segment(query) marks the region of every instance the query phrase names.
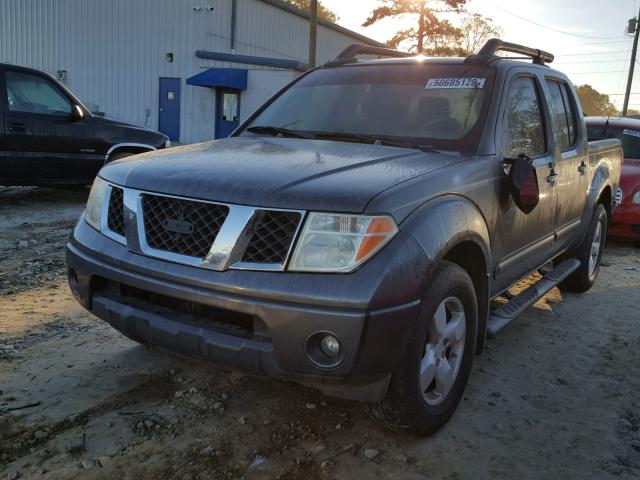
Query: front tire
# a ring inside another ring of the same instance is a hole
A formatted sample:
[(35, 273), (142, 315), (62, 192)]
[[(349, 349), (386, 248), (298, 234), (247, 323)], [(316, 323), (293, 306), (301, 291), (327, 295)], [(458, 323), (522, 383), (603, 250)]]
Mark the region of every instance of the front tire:
[(447, 422), (454, 412), (463, 394), (471, 369), (477, 335), (477, 301), (473, 283), (466, 271), (456, 264), (443, 261), (436, 271), (427, 289), (420, 316), (417, 320), (400, 366), (392, 375), (387, 395), (381, 402), (369, 403), (369, 412), (373, 419), (391, 429), (412, 432), (422, 436), (433, 434)]
[(563, 290), (578, 293), (583, 293), (589, 290), (595, 282), (599, 272), (602, 255), (607, 236), (608, 221), (607, 212), (603, 204), (598, 204), (588, 231), (586, 236), (582, 244), (578, 250), (576, 257), (581, 263), (580, 267), (562, 282), (558, 286)]

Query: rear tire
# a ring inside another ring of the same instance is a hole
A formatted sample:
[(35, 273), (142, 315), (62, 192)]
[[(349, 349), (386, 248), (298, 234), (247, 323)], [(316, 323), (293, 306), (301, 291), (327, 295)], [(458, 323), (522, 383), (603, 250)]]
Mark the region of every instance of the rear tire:
[(560, 289), (576, 293), (583, 293), (589, 290), (594, 284), (599, 272), (602, 255), (607, 237), (608, 219), (606, 210), (603, 204), (598, 204), (588, 231), (586, 236), (575, 257), (581, 262), (581, 266), (559, 285)]
[(443, 261), (436, 271), (427, 289), (420, 315), (415, 324), (400, 366), (392, 375), (387, 395), (382, 401), (368, 404), (370, 416), (377, 422), (388, 428), (415, 433), (422, 436), (433, 434), (449, 420), (462, 397), (471, 369), (477, 335), (477, 301), (473, 283), (466, 271), (456, 264)]

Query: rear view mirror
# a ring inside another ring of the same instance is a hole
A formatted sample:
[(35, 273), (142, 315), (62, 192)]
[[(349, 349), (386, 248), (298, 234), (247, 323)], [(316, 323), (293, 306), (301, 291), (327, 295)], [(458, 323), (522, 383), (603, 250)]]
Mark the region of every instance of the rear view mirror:
[(509, 166), (508, 176), (512, 196), (517, 206), (526, 214), (530, 213), (539, 203), (539, 189), (537, 176), (535, 167), (532, 164), (530, 158), (525, 155), (520, 155), (516, 158), (511, 158), (505, 159), (505, 164)]
[(80, 120), (84, 118), (84, 112), (82, 108), (78, 105), (73, 105), (71, 113), (71, 116), (72, 120)]

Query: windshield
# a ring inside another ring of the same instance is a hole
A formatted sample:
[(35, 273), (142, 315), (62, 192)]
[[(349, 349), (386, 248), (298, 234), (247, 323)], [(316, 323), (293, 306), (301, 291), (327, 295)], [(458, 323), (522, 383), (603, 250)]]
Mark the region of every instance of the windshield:
[(601, 125), (597, 126), (588, 126), (587, 131), (589, 141), (616, 138), (621, 140), (625, 158), (632, 159), (640, 159), (640, 130), (630, 129)]
[(246, 129), (254, 134), (263, 134), (301, 136), (305, 138), (321, 138), (382, 143), (386, 140), (394, 140), (396, 144), (422, 144), (449, 150), (472, 150), (477, 143), (493, 81), (493, 70), (489, 68), (462, 65), (395, 64), (391, 65), (361, 65), (319, 69), (306, 76), (286, 90), (252, 120)]

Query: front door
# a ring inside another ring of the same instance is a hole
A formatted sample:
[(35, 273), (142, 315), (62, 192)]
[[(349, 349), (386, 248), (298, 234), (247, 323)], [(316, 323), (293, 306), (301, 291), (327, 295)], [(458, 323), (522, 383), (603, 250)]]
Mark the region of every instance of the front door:
[(239, 126), (240, 106), (240, 90), (222, 89), (218, 88), (216, 98), (216, 125), (215, 138), (226, 138)]
[[(495, 274), (497, 291), (508, 287), (513, 280), (520, 278), (545, 263), (553, 254), (556, 211), (556, 201), (553, 142), (549, 140), (551, 130), (546, 118), (541, 92), (541, 87), (537, 78), (527, 74), (521, 75), (516, 74), (510, 82), (502, 123), (499, 130), (503, 132), (503, 158), (514, 158), (521, 154), (528, 156), (536, 169), (540, 198), (539, 203), (528, 215), (519, 209), (511, 197), (505, 194), (506, 202), (497, 217), (498, 224), (495, 249), (499, 258)], [(509, 190), (506, 177), (504, 178), (505, 192)]]
[(0, 177), (24, 184), (38, 183), (40, 181), (87, 181), (93, 178), (103, 163), (104, 157), (95, 153), (96, 128), (90, 116), (85, 114), (84, 118), (75, 118), (72, 114), (75, 107), (73, 100), (48, 76), (9, 68), (5, 72), (2, 96), (5, 101), (5, 133), (2, 160), (0, 167)]
[(181, 79), (177, 78), (160, 78), (159, 91), (159, 131), (168, 136), (171, 141), (175, 142), (179, 142), (180, 138), (180, 109), (181, 87)]

